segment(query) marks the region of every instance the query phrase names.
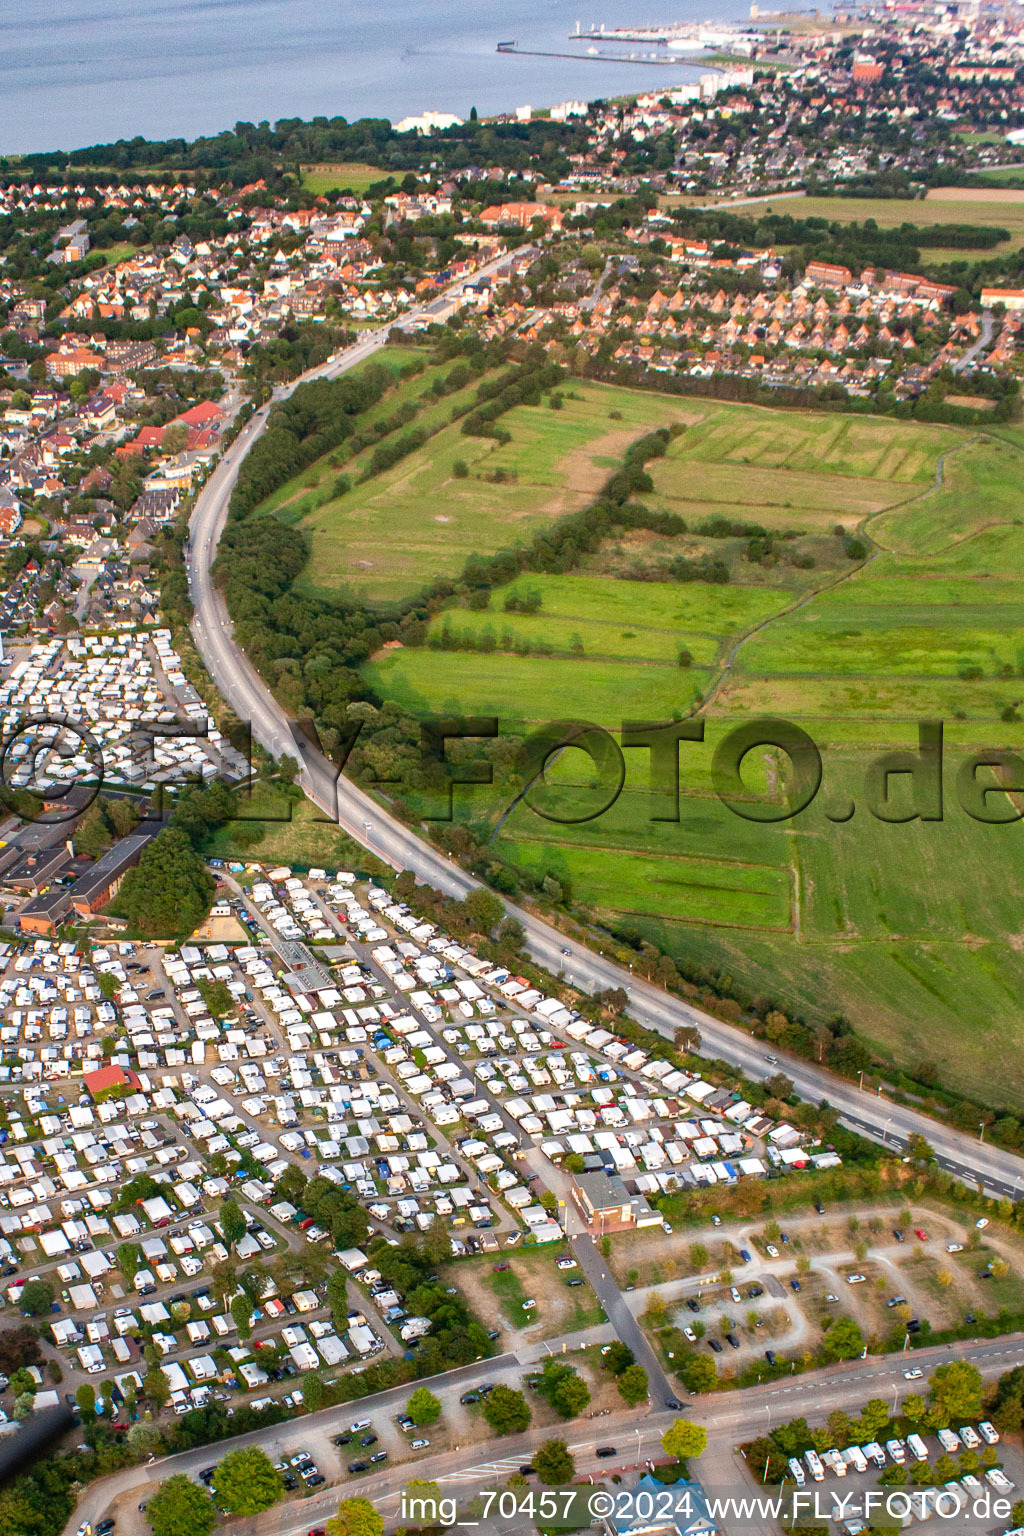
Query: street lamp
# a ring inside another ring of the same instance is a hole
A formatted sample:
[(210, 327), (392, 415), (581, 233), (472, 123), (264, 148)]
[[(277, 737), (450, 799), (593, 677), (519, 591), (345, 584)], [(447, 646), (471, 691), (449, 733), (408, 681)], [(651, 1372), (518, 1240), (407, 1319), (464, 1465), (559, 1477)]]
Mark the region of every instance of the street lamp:
[(637, 1428), (636, 1432), (637, 1436), (637, 1458), (636, 1465), (639, 1470), (641, 1463), (641, 1455), (642, 1433), (641, 1429)]

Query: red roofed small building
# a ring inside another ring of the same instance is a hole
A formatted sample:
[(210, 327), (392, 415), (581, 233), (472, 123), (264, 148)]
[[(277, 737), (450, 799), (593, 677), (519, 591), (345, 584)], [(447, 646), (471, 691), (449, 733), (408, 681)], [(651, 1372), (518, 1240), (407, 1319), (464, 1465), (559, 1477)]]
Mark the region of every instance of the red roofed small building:
[(141, 1082), (133, 1071), (111, 1064), (83, 1074), (83, 1080), (85, 1088), (94, 1100), (98, 1100), (119, 1089), (141, 1090)]
[(218, 426), (221, 421), (223, 413), (214, 402), (207, 401), (196, 404), (173, 419), (175, 424), (181, 423), (191, 428), (206, 428)]

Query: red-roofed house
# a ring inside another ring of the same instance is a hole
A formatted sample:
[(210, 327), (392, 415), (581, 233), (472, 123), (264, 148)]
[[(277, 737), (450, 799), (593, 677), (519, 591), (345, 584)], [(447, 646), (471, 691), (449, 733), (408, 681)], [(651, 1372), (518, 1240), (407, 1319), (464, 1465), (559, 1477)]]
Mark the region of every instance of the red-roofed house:
[(205, 428), (218, 426), (222, 418), (222, 413), (219, 407), (211, 401), (199, 402), (174, 418), (175, 424), (179, 423), (184, 424), (191, 428)]
[(140, 1080), (133, 1071), (111, 1064), (83, 1074), (83, 1081), (86, 1089), (95, 1101), (119, 1089), (141, 1090)]

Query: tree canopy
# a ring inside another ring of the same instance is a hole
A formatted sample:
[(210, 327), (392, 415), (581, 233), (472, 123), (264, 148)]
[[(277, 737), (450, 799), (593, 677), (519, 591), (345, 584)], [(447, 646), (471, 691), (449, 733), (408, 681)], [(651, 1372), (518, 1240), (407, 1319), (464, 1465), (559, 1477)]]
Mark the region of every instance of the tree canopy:
[(646, 1371), (638, 1364), (633, 1364), (620, 1373), (617, 1379), (617, 1385), (620, 1394), (628, 1405), (634, 1406), (646, 1400), (648, 1393), (648, 1377)]
[(184, 1474), (179, 1473), (164, 1481), (154, 1495), (149, 1499), (145, 1513), (154, 1536), (208, 1536), (217, 1522), (217, 1514), (213, 1501), (204, 1489)]
[(522, 1432), (527, 1428), (530, 1421), (530, 1409), (523, 1392), (499, 1384), (486, 1398), (483, 1409), (483, 1417), (497, 1435)]
[(553, 1438), (543, 1442), (531, 1455), (531, 1462), (541, 1482), (549, 1485), (568, 1484), (575, 1474), (575, 1463), (565, 1441), (559, 1438)]
[(662, 1435), (661, 1445), (667, 1454), (679, 1460), (700, 1456), (706, 1448), (707, 1440), (707, 1432), (704, 1426), (682, 1419), (676, 1419)]
[(437, 1397), (425, 1387), (418, 1387), (410, 1396), (407, 1406), (407, 1413), (418, 1427), (425, 1426), (432, 1424), (441, 1416), (441, 1404)]
[(369, 1500), (363, 1498), (355, 1497), (340, 1501), (336, 1515), (327, 1521), (326, 1528), (327, 1536), (383, 1536), (383, 1519)]
[(218, 1463), (213, 1474), (212, 1487), (217, 1500), (231, 1513), (246, 1516), (255, 1515), (273, 1506), (284, 1493), (282, 1476), (259, 1447), (249, 1446), (230, 1452)]
[(203, 921), (213, 900), (216, 883), (185, 833), (177, 827), (168, 826), (143, 851), (139, 864), (127, 874), (111, 908), (141, 934), (154, 937), (189, 934)]
[(953, 1360), (936, 1368), (930, 1377), (929, 1394), (932, 1405), (942, 1416), (942, 1425), (968, 1422), (979, 1418), (982, 1411), (983, 1380), (978, 1369), (967, 1361)]

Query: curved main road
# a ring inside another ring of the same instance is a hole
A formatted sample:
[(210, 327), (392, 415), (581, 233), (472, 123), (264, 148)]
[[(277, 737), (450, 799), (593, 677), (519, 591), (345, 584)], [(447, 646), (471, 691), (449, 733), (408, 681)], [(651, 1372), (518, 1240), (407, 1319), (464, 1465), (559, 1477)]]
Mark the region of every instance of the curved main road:
[[(230, 496), (243, 458), (265, 428), (269, 404), (258, 411), (224, 455), (200, 495), (192, 517), (188, 566), (190, 590), (195, 613), (191, 632), (218, 691), (241, 719), (250, 721), (254, 739), (275, 756), (287, 752), (301, 759), (300, 783), (306, 794), (349, 834), (396, 869), (410, 869), (419, 880), (458, 898), (480, 883), (378, 805), (290, 727), (288, 717), (235, 643), (224, 601), (211, 580), (210, 570), (226, 517)], [(896, 1150), (916, 1131), (934, 1146), (941, 1165), (970, 1184), (980, 1182), (989, 1193), (1017, 1198), (1024, 1189), (1024, 1162), (1011, 1153), (948, 1128), (915, 1111), (869, 1093), (804, 1060), (779, 1053), (778, 1062), (802, 1098), (816, 1103), (827, 1099), (848, 1127)], [(765, 1048), (742, 1030), (729, 1026), (637, 977), (614, 962), (569, 939), (531, 911), (506, 903), (509, 912), (522, 923), (531, 955), (541, 965), (589, 992), (622, 987), (629, 992), (629, 1011), (637, 1022), (670, 1038), (680, 1025), (696, 1025), (701, 1032), (704, 1052), (723, 1059), (757, 1081), (767, 1074)], [(336, 377), (372, 356), (389, 339), (387, 330), (370, 334), (298, 383), (314, 377)], [(277, 390), (275, 399), (285, 398), (296, 385)], [(510, 258), (503, 257), (482, 271), (494, 271)]]

